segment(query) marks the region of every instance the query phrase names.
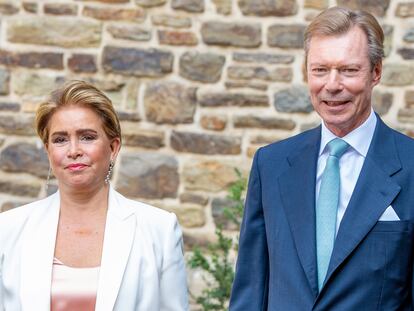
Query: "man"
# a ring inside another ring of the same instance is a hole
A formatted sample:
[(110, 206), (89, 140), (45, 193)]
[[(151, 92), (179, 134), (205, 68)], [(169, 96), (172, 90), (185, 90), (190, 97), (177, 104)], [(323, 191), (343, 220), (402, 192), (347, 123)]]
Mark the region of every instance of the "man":
[(305, 37), (306, 70), (312, 104), (323, 121), (321, 126), (286, 140), (275, 143), (258, 150), (253, 161), (240, 237), (240, 246), (235, 280), (230, 303), (230, 311), (281, 310), (285, 311), (328, 310), (367, 310), (414, 310), (413, 292), (414, 234), (414, 141), (386, 126), (373, 111), (371, 105), (372, 89), (381, 81), (383, 46), (383, 32), (377, 21), (368, 13), (335, 7), (326, 10), (314, 19), (307, 29)]

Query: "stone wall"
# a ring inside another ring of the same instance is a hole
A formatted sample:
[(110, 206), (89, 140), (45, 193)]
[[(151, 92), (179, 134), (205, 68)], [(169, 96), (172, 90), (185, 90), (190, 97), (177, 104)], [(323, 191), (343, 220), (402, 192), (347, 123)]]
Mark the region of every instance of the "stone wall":
[(50, 91), (65, 80), (75, 78), (90, 81), (106, 92), (116, 106), (122, 121), (124, 146), (116, 164), (112, 182), (118, 190), (126, 195), (176, 212), (184, 231), (187, 249), (195, 243), (202, 244), (213, 237), (215, 224), (220, 218), (228, 186), (236, 179), (235, 166), (247, 174), (253, 154), (259, 146), (293, 135), (318, 123), (319, 119), (312, 110), (302, 72), (303, 57), (302, 38), (306, 24), (321, 10), (335, 4), (371, 11), (378, 17), (386, 33), (386, 57), (381, 85), (376, 88), (374, 99), (375, 108), (390, 125), (414, 136), (414, 1), (398, 0), (267, 0), (110, 0), (38, 1), (0, 0), (0, 211), (46, 196), (45, 181), (48, 170), (47, 158), (32, 127), (33, 115), (37, 105)]

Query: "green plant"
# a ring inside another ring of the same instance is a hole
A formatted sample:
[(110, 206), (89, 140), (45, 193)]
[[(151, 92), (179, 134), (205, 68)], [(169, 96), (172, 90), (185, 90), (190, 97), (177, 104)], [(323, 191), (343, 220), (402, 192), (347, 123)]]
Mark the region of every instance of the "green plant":
[[(203, 311), (207, 311), (211, 310), (218, 311), (227, 310), (227, 306), (235, 273), (234, 268), (234, 264), (231, 258), (232, 251), (237, 252), (238, 248), (238, 241), (228, 236), (226, 236), (222, 226), (218, 225), (215, 232), (217, 240), (207, 245), (207, 254), (203, 254), (202, 250), (198, 247), (194, 247), (192, 255), (189, 260), (190, 267), (194, 269), (198, 268), (205, 272), (206, 276), (204, 279), (206, 287), (202, 292), (200, 296), (194, 297), (196, 302), (201, 306)], [(246, 180), (242, 176), (241, 172), (236, 169), (238, 180), (230, 186), (228, 196), (229, 202), (228, 206), (223, 209), (223, 214), (226, 220), (234, 224), (237, 230), (240, 228), (241, 219), (243, 214), (244, 202), (243, 194), (246, 188)]]

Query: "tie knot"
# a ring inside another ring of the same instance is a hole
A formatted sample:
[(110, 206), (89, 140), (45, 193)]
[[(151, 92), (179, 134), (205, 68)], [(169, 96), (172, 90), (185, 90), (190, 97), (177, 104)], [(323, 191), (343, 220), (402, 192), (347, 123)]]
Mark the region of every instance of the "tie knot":
[(340, 158), (349, 146), (344, 140), (337, 138), (335, 138), (335, 139), (329, 142), (328, 145), (330, 153), (330, 156), (334, 156)]

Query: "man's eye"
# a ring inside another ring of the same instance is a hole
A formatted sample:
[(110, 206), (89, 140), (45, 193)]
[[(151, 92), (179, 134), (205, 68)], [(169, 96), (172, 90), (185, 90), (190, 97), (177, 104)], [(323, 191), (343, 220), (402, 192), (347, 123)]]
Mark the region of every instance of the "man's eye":
[(347, 74), (353, 74), (358, 72), (358, 69), (356, 68), (345, 68), (341, 69), (341, 71)]
[(327, 72), (327, 69), (322, 67), (315, 67), (317, 68), (312, 68), (312, 72), (317, 73), (323, 73)]

